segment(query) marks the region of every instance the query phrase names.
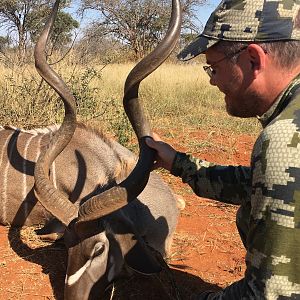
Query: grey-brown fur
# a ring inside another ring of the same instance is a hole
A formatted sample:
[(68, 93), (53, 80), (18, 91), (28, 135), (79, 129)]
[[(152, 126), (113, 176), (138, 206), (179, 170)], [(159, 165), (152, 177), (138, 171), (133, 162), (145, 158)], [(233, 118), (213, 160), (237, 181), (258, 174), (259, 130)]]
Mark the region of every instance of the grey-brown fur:
[[(134, 166), (136, 159), (135, 155), (119, 144), (94, 129), (79, 124), (71, 141), (63, 151), (57, 158), (51, 168), (51, 177), (56, 187), (60, 190), (73, 202), (79, 199), (84, 199), (92, 193), (100, 190), (115, 182), (123, 179)], [(45, 223), (46, 220), (50, 218), (50, 214), (37, 202), (33, 192), (33, 188), (34, 180), (33, 175), (35, 163), (40, 153), (40, 148), (48, 144), (50, 137), (57, 131), (58, 127), (54, 125), (46, 128), (26, 131), (10, 127), (0, 127), (0, 166), (2, 175), (0, 179), (0, 220), (1, 224), (11, 224), (15, 226), (29, 225)]]

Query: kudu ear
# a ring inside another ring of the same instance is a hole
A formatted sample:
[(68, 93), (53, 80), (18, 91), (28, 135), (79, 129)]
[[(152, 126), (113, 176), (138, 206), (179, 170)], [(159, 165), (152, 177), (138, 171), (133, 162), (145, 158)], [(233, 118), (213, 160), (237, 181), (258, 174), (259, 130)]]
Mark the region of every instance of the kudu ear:
[(157, 273), (159, 273), (162, 269), (159, 263), (149, 249), (145, 243), (140, 241), (136, 241), (135, 245), (131, 249), (124, 257), (125, 261), (130, 268), (137, 272), (141, 273), (145, 275), (149, 275)]

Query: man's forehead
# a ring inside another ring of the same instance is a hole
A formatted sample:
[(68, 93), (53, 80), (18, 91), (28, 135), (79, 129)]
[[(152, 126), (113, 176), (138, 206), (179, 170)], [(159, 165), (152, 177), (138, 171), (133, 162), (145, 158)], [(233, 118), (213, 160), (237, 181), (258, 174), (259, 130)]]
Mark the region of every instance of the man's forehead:
[(207, 49), (204, 53), (204, 54), (206, 58), (206, 63), (208, 64), (212, 64), (216, 61), (223, 57), (224, 55), (224, 53), (220, 51), (219, 51), (214, 47)]

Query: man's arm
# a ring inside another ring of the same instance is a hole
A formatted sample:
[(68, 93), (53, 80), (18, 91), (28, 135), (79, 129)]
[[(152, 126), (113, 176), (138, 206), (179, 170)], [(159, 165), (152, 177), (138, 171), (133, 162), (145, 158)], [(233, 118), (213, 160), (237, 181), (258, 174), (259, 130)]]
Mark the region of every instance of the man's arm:
[(150, 139), (147, 140), (148, 147), (149, 146), (157, 151), (155, 167), (153, 168), (162, 167), (170, 171), (173, 175), (181, 177), (184, 183), (189, 184), (195, 193), (199, 196), (217, 200), (225, 203), (240, 204), (245, 200), (250, 198), (251, 188), (251, 171), (250, 167), (236, 166), (218, 166), (203, 160), (198, 159), (186, 154), (178, 152), (168, 144), (164, 142), (156, 135), (154, 135), (154, 140)]
[(238, 166), (222, 166), (213, 164), (203, 160), (198, 159), (190, 155), (178, 152), (175, 157), (172, 167), (171, 172), (173, 175), (181, 177), (183, 182), (189, 184), (195, 193), (199, 196), (217, 200), (221, 202), (235, 204), (240, 204), (245, 200), (250, 198), (251, 188), (251, 171), (250, 167)]

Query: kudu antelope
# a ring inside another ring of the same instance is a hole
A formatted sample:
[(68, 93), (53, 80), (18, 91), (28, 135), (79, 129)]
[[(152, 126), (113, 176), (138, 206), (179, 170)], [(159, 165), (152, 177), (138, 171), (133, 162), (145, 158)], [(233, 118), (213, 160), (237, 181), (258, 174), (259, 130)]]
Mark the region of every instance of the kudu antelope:
[(76, 122), (75, 99), (61, 78), (51, 69), (46, 60), (45, 49), (50, 30), (55, 19), (59, 3), (57, 0), (49, 19), (35, 47), (35, 56), (36, 68), (45, 81), (56, 90), (64, 102), (65, 112), (64, 120), (60, 128), (52, 138), (47, 148), (42, 150), (36, 164), (34, 173), (35, 183), (35, 194), (42, 205), (66, 227), (64, 238), (68, 251), (68, 263), (65, 284), (65, 299), (70, 300), (97, 299), (101, 298), (107, 286), (117, 278), (127, 273), (132, 269), (147, 274), (155, 273), (161, 270), (160, 264), (152, 254), (150, 247), (164, 255), (169, 247), (175, 227), (178, 213), (174, 197), (169, 189), (153, 174), (147, 184), (154, 159), (154, 151), (146, 147), (145, 138), (151, 136), (151, 130), (138, 98), (138, 90), (141, 81), (158, 67), (169, 56), (176, 44), (179, 35), (181, 22), (181, 8), (178, 0), (173, 0), (171, 18), (169, 28), (165, 37), (156, 49), (135, 66), (128, 76), (125, 84), (123, 101), (125, 110), (133, 127), (139, 141), (140, 155), (136, 165), (128, 177), (119, 183), (110, 186), (105, 190), (81, 201), (80, 206), (73, 203), (58, 189), (53, 185), (49, 176), (49, 171), (53, 162), (59, 154), (69, 143), (76, 129)]

